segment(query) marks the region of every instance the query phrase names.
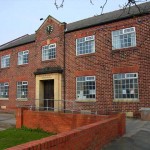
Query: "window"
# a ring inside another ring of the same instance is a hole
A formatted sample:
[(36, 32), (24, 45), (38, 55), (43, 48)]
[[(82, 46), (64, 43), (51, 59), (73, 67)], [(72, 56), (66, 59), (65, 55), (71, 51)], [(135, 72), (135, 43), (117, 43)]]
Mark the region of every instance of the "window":
[(132, 28), (129, 28), (118, 30), (112, 32), (112, 45), (113, 49), (118, 49), (131, 47), (135, 47), (136, 45), (136, 38), (135, 27), (130, 27)]
[(134, 99), (138, 99), (138, 74), (136, 73), (128, 73), (124, 74), (114, 74), (113, 79), (114, 77), (114, 98), (117, 99), (126, 99), (124, 98), (131, 99), (129, 98)]
[(5, 68), (10, 66), (10, 55), (4, 55), (6, 56), (2, 56), (1, 59), (1, 68)]
[(28, 50), (20, 52), (18, 54), (18, 65), (27, 64), (28, 64), (28, 60), (29, 52)]
[(6, 81), (6, 83), (0, 83), (0, 98), (8, 98), (9, 85)]
[(95, 36), (93, 36), (95, 35), (91, 36), (80, 38), (76, 40), (76, 55), (80, 55), (85, 54), (94, 53), (95, 51)]
[(43, 61), (53, 59), (57, 58), (56, 57), (56, 44), (51, 44), (49, 45), (43, 46), (42, 49), (42, 59)]
[(78, 100), (83, 99), (83, 100), (86, 99), (95, 99), (96, 97), (96, 89), (95, 76), (84, 76), (82, 77), (77, 77), (76, 80), (76, 85), (77, 83), (76, 88), (77, 86), (76, 90), (77, 98)]
[(27, 98), (28, 90), (28, 82), (27, 81), (23, 81), (21, 82), (17, 82), (17, 98)]

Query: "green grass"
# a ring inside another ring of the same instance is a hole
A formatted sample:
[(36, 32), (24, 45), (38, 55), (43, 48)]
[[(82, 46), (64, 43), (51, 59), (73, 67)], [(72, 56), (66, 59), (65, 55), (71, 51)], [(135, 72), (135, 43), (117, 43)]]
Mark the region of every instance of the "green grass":
[(49, 133), (44, 131), (40, 129), (29, 129), (24, 127), (20, 129), (12, 128), (10, 128), (6, 130), (2, 131), (0, 131), (0, 150), (3, 150), (10, 147), (18, 145), (24, 143), (31, 141), (40, 139), (46, 137), (53, 135), (54, 135), (53, 133)]

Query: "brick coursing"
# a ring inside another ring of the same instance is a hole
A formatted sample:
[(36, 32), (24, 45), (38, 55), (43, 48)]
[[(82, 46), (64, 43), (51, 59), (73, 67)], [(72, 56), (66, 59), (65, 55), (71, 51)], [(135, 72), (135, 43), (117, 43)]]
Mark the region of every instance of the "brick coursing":
[[(58, 134), (50, 137), (44, 138), (40, 140), (30, 142), (10, 148), (6, 149), (9, 150), (14, 150), (18, 149), (25, 150), (35, 150), (42, 149), (46, 150), (50, 149), (54, 150), (55, 149), (60, 150), (64, 149), (65, 150), (76, 149), (80, 150), (87, 149), (93, 149), (97, 150), (102, 149), (102, 147), (106, 144), (107, 144), (112, 140), (123, 135), (125, 132), (125, 114), (122, 113), (113, 115), (103, 116), (88, 115), (78, 114), (66, 114), (62, 113), (44, 112), (39, 112), (28, 110), (24, 110), (23, 108), (19, 108), (17, 111), (17, 125), (16, 123), (17, 128), (19, 128), (23, 125), (29, 128), (41, 128), (46, 131), (55, 132), (59, 133)], [(39, 123), (39, 119), (41, 120)]]
[[(64, 24), (58, 23), (52, 19), (48, 18), (36, 33), (36, 42), (31, 43), (20, 46), (6, 50), (2, 51), (0, 51), (0, 57), (5, 55), (10, 54), (10, 66), (11, 67), (7, 68), (0, 69), (0, 82), (9, 82), (9, 100), (0, 100), (0, 106), (4, 105), (8, 107), (13, 107), (13, 108), (19, 105), (35, 105), (35, 77), (34, 72), (38, 69), (48, 67), (55, 67), (60, 66), (63, 70), (64, 66), (64, 48), (63, 44), (64, 40)], [(56, 59), (54, 59), (47, 61), (42, 61), (42, 46), (49, 44), (50, 43), (51, 44), (56, 42), (57, 46), (56, 55)], [(17, 94), (17, 82), (19, 81), (28, 81), (28, 101), (16, 100)], [(18, 57), (18, 52), (23, 51), (25, 50), (29, 50), (29, 60), (28, 64), (22, 65), (17, 65)], [(47, 35), (45, 29), (49, 24), (53, 25), (54, 29), (54, 30), (51, 35)], [(62, 98), (63, 96), (63, 90), (62, 92)], [(64, 82), (62, 79), (62, 83)]]
[[(150, 77), (148, 72), (150, 71), (149, 62), (150, 29), (149, 21), (150, 15), (144, 15), (146, 16), (137, 17), (107, 24), (77, 31), (72, 32), (66, 34), (66, 95), (67, 99), (74, 101), (76, 98), (76, 84), (75, 79), (79, 74), (84, 75), (88, 74), (93, 69), (93, 75), (96, 76), (96, 103), (92, 103), (93, 109), (97, 109), (100, 113), (104, 113), (110, 111), (117, 111), (132, 112), (136, 113), (141, 107), (150, 107), (149, 93), (149, 83)], [(139, 91), (139, 102), (113, 102), (114, 97), (113, 92), (113, 73), (129, 73), (134, 72), (138, 73)], [(136, 31), (136, 37), (137, 45), (136, 47), (119, 49), (120, 50), (112, 50), (112, 45), (111, 32), (119, 29), (128, 28), (131, 27), (135, 27)], [(76, 43), (76, 39), (83, 37), (91, 35), (95, 35), (95, 53), (91, 54), (76, 56), (75, 51)], [(81, 103), (76, 104), (83, 109), (88, 109), (86, 110), (92, 109), (91, 104), (87, 103)]]
[[(77, 100), (76, 99), (76, 77), (86, 75), (94, 75), (96, 78), (96, 102), (91, 103), (87, 102), (76, 102), (76, 107), (80, 107), (82, 109), (96, 111), (100, 113), (105, 113), (109, 111), (115, 111), (132, 112), (136, 113), (141, 107), (150, 107), (149, 96), (150, 98), (150, 74), (149, 76), (150, 68), (150, 60), (149, 62), (150, 54), (150, 26), (149, 22), (150, 14), (141, 16), (137, 16), (129, 19), (126, 19), (102, 25), (76, 31), (65, 33), (65, 24), (60, 23), (52, 18), (49, 17), (37, 31), (36, 34), (36, 41), (32, 43), (20, 46), (6, 50), (0, 52), (0, 57), (7, 54), (11, 54), (10, 67), (4, 69), (0, 68), (0, 82), (9, 82), (9, 100), (0, 100), (0, 106), (5, 105), (9, 107), (15, 107), (20, 104), (30, 104), (34, 105), (35, 95), (35, 76), (33, 73), (39, 68), (51, 67), (55, 67), (59, 66), (64, 69), (62, 76), (62, 99), (73, 101)], [(134, 72), (138, 73), (139, 93), (139, 102), (113, 102), (114, 97), (113, 84), (113, 73), (127, 73), (129, 72)], [(135, 27), (136, 31), (136, 39), (137, 47), (118, 49), (120, 50), (112, 50), (112, 43), (111, 32), (120, 29), (127, 28), (130, 27)], [(95, 53), (78, 56), (76, 56), (76, 39), (87, 36), (92, 36), (90, 35), (95, 35)], [(28, 80), (28, 101), (20, 102), (22, 101), (16, 101), (16, 81)], [(41, 53), (42, 55), (42, 46), (43, 46), (49, 43), (55, 43), (55, 41), (57, 45), (56, 49), (57, 49), (56, 59), (51, 60), (42, 62)], [(29, 64), (17, 66), (17, 57), (18, 51), (29, 50)], [(54, 26), (54, 30), (49, 36), (45, 31), (46, 26), (50, 24)], [(66, 103), (66, 107), (70, 108), (70, 105)]]

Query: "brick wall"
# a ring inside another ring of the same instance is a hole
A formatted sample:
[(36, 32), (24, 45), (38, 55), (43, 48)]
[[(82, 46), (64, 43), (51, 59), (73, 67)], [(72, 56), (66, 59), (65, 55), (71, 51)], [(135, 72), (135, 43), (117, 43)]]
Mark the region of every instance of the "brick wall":
[[(118, 137), (123, 135), (125, 132), (125, 115), (123, 114), (119, 114), (107, 116), (108, 117), (102, 116), (83, 115), (79, 114), (60, 114), (56, 113), (56, 114), (48, 112), (35, 112), (28, 110), (22, 110), (22, 113), (23, 125), (28, 125), (26, 126), (31, 127), (29, 124), (28, 120), (32, 118), (32, 127), (37, 127), (37, 123), (39, 125), (39, 120), (37, 120), (40, 116), (46, 119), (40, 120), (44, 125), (46, 123), (51, 129), (51, 132), (55, 132), (57, 128), (61, 128), (61, 133), (57, 134), (57, 135), (41, 139), (41, 140), (34, 141), (20, 145), (10, 148), (6, 149), (9, 150), (18, 150), (16, 149), (23, 150), (40, 150), (38, 149), (46, 150), (50, 150), (48, 149), (55, 150), (68, 150), (75, 149), (82, 150), (93, 149), (97, 150), (101, 149), (104, 145), (108, 143), (112, 140)], [(52, 118), (49, 123), (48, 118), (49, 120), (48, 115)], [(56, 128), (52, 128), (51, 127), (52, 123)], [(72, 124), (77, 123), (78, 122), (79, 123), (77, 126)], [(21, 114), (19, 109), (17, 114)], [(17, 125), (18, 123), (18, 119), (20, 118), (17, 118)], [(70, 127), (70, 129), (68, 129), (68, 124)], [(71, 125), (70, 122), (71, 119), (72, 123)], [(72, 125), (75, 126), (72, 129)], [(26, 117), (28, 116), (26, 115), (32, 115), (30, 116)], [(27, 120), (27, 124), (25, 123)], [(64, 131), (62, 129), (63, 127)], [(65, 124), (63, 123), (66, 122)], [(63, 132), (66, 131), (68, 132)]]
[[(150, 107), (149, 96), (150, 98), (150, 74), (147, 72), (150, 72), (150, 63), (149, 59), (150, 43), (150, 26), (148, 21), (150, 17), (149, 13), (148, 15), (136, 17), (106, 24), (89, 28), (71, 32), (69, 33), (64, 33), (65, 25), (66, 24), (61, 23), (53, 18), (49, 17), (36, 32), (36, 41), (32, 43), (19, 46), (6, 50), (0, 52), (0, 57), (7, 54), (11, 54), (10, 67), (4, 69), (0, 69), (0, 82), (9, 82), (9, 100), (0, 99), (0, 106), (15, 107), (18, 105), (35, 105), (35, 76), (33, 72), (40, 68), (61, 66), (64, 70), (64, 66), (66, 67), (65, 72), (62, 76), (62, 99), (73, 101), (77, 100), (76, 99), (76, 77), (81, 76), (86, 76), (91, 75), (96, 76), (96, 102), (91, 103), (83, 102), (77, 102), (76, 106), (84, 110), (88, 110), (97, 111), (104, 113), (109, 111), (113, 111), (134, 112), (134, 114), (142, 107)], [(114, 97), (113, 84), (113, 73), (127, 73), (130, 72), (134, 72), (138, 73), (139, 93), (139, 102), (113, 102)], [(120, 29), (127, 28), (130, 27), (136, 27), (136, 32), (137, 46), (133, 48), (126, 48), (112, 51), (112, 46), (111, 31)], [(76, 39), (91, 35), (95, 35), (95, 53), (80, 56), (76, 56)], [(43, 45), (47, 45), (49, 43), (55, 43), (56, 41), (57, 47), (57, 53), (56, 59), (47, 61), (42, 61), (41, 50)], [(17, 81), (21, 81), (23, 80), (28, 81), (28, 101), (24, 101), (16, 100), (16, 85)], [(17, 66), (17, 56), (18, 52), (29, 49), (29, 64)], [(53, 25), (54, 31), (49, 35), (46, 34), (45, 29), (47, 25)], [(70, 110), (70, 105), (66, 103), (66, 108)], [(65, 34), (65, 41), (66, 43), (64, 52), (64, 34)], [(65, 55), (65, 64), (64, 63), (64, 53)], [(65, 85), (65, 91), (63, 90)]]
[(73, 114), (69, 114), (50, 112), (40, 112), (25, 110), (18, 108), (17, 112), (16, 113), (16, 127), (18, 128), (22, 126), (22, 125), (27, 127), (30, 128), (41, 128), (46, 131), (58, 133), (63, 132), (65, 132), (76, 128), (79, 127), (102, 120), (106, 118), (108, 118), (108, 116), (99, 116), (91, 115)]
[[(150, 107), (149, 96), (150, 98), (150, 90), (149, 85), (150, 75), (145, 72), (150, 72), (149, 56), (150, 46), (149, 48), (150, 42), (150, 26), (148, 20), (150, 17), (150, 15), (145, 15), (147, 16), (134, 17), (130, 19), (114, 22), (107, 24), (80, 30), (72, 32), (66, 34), (66, 100), (76, 100), (76, 77), (81, 76), (85, 76), (92, 75), (96, 77), (96, 103), (90, 104), (85, 102), (85, 103), (78, 102), (77, 105), (83, 109), (88, 110), (93, 110), (96, 108), (91, 105), (96, 105), (97, 110), (103, 113), (110, 111), (115, 111), (132, 112), (136, 113), (141, 107)], [(130, 102), (113, 102), (114, 97), (113, 84), (113, 74), (116, 73), (131, 73), (129, 72), (138, 73), (139, 93), (139, 101), (135, 102), (134, 101)], [(135, 27), (136, 33), (137, 46), (132, 48), (125, 48), (117, 50), (112, 50), (112, 43), (111, 32), (119, 29), (128, 28), (130, 27)], [(76, 55), (76, 39), (83, 37), (89, 36), (91, 35), (95, 35), (95, 53), (77, 56)]]
[[(64, 37), (64, 31), (65, 25), (59, 22), (52, 18), (48, 17), (47, 19), (39, 29), (36, 33), (36, 41), (29, 44), (27, 44), (4, 50), (0, 52), (0, 57), (6, 55), (10, 54), (10, 67), (6, 68), (0, 68), (0, 82), (8, 82), (9, 84), (9, 96), (8, 100), (0, 98), (0, 106), (7, 106), (7, 108), (13, 108), (19, 105), (35, 105), (35, 77), (34, 72), (38, 69), (44, 68), (47, 67), (55, 67), (59, 66), (64, 69), (64, 48), (63, 44), (64, 40), (63, 35)], [(42, 61), (42, 46), (49, 44), (53, 44), (51, 43), (56, 43), (57, 50), (56, 51), (56, 55), (57, 59), (48, 60), (46, 61)], [(17, 82), (19, 81), (28, 81), (28, 100), (25, 100), (17, 99)], [(28, 64), (22, 65), (17, 65), (18, 59), (18, 52), (23, 51), (25, 50), (29, 50), (29, 60)], [(54, 28), (52, 34), (48, 35), (45, 30), (47, 26), (51, 24)], [(62, 98), (63, 96), (63, 91), (62, 92)], [(62, 82), (64, 82), (63, 80), (62, 78)], [(62, 89), (63, 90), (63, 86)]]

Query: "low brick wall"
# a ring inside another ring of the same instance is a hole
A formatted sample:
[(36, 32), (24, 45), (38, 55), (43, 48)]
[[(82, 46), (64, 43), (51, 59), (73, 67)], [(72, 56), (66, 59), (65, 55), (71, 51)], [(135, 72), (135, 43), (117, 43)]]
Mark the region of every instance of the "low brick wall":
[(40, 128), (46, 131), (51, 132), (59, 133), (69, 131), (76, 128), (93, 123), (97, 122), (98, 121), (103, 120), (106, 118), (108, 118), (108, 116), (100, 116), (92, 115), (74, 114), (70, 114), (53, 112), (42, 111), (44, 112), (38, 111), (34, 111), (19, 109), (18, 108), (16, 117), (17, 117), (16, 123), (16, 127), (21, 129), (22, 125), (27, 127), (30, 128)]
[(45, 112), (36, 112), (27, 110), (19, 109), (17, 112), (17, 127), (19, 128), (23, 125), (30, 128), (42, 128), (45, 130), (52, 132), (59, 132), (59, 134), (39, 140), (20, 145), (7, 149), (8, 150), (57, 150), (77, 150), (86, 150), (90, 149), (99, 150), (106, 144), (110, 142), (112, 140), (118, 137), (123, 135), (125, 132), (125, 114), (120, 114), (105, 116), (84, 115), (80, 114), (65, 114), (61, 113)]

